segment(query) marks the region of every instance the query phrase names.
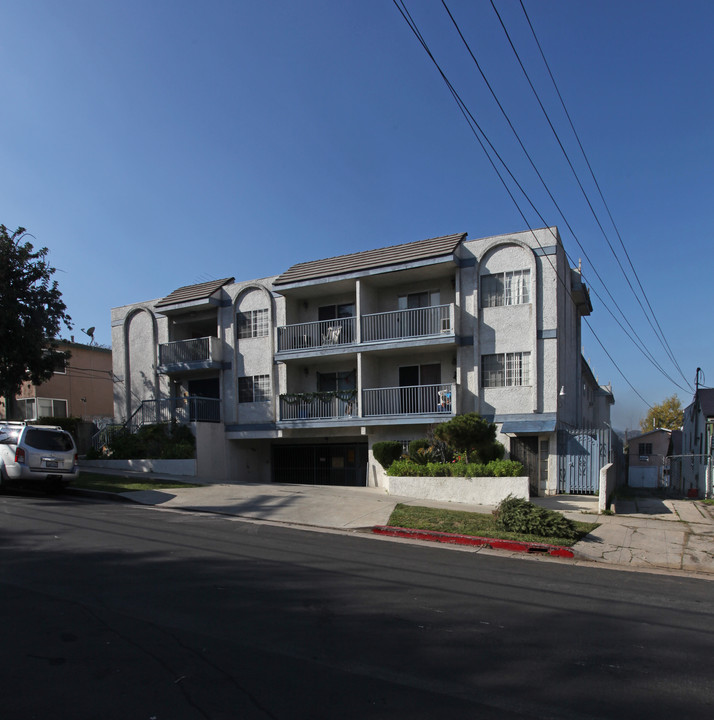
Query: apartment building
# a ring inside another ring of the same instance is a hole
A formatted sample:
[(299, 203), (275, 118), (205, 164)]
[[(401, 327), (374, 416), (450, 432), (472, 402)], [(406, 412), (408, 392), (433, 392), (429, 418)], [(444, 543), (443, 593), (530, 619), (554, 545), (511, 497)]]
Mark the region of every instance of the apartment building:
[(89, 422), (112, 419), (114, 410), (112, 372), (112, 349), (76, 342), (72, 339), (58, 341), (58, 350), (69, 351), (71, 356), (64, 366), (55, 371), (49, 379), (39, 385), (34, 385), (29, 381), (24, 383), (15, 399), (15, 419), (36, 420), (43, 417), (76, 417)]
[(581, 317), (592, 312), (588, 291), (578, 270), (569, 267), (556, 227), (472, 240), (462, 233), (298, 264), (273, 277), (247, 281), (228, 278), (180, 288), (166, 297), (112, 309), (116, 417), (133, 424), (173, 418), (195, 423), (199, 470), (220, 479), (378, 486), (382, 475), (369, 450), (380, 440), (407, 441), (425, 436), (431, 427), (460, 413), (475, 412), (497, 423), (500, 438), (511, 457), (521, 459), (529, 469), (533, 493), (557, 492), (557, 427), (588, 423), (581, 353)]

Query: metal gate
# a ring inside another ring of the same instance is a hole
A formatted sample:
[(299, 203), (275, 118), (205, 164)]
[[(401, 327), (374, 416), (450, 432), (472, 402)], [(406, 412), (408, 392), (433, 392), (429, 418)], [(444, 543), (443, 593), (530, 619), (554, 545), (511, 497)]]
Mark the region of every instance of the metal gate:
[(615, 461), (616, 451), (613, 446), (618, 440), (609, 429), (559, 429), (558, 434), (559, 464), (559, 492), (573, 494), (599, 494), (600, 469), (610, 462)]
[(511, 439), (510, 450), (510, 457), (523, 465), (524, 471), (529, 478), (529, 488), (531, 496), (538, 496), (539, 476), (538, 437), (522, 436), (518, 436)]

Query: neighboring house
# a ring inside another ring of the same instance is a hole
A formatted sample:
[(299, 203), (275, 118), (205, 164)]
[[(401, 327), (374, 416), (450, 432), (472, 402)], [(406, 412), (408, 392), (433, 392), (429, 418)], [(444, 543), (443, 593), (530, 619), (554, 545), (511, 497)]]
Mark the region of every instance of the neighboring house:
[(694, 400), (684, 411), (682, 443), (682, 465), (681, 469), (683, 490), (704, 497), (712, 497), (712, 466), (714, 459), (714, 389), (707, 389), (697, 388)]
[(582, 411), (580, 425), (584, 427), (591, 427), (600, 428), (604, 426), (609, 427), (610, 417), (610, 410), (615, 401), (611, 385), (600, 386), (598, 382), (584, 358), (582, 358), (582, 394), (581, 405)]
[(656, 429), (629, 439), (628, 465), (628, 486), (638, 488), (660, 488), (666, 486), (669, 480), (669, 464), (667, 460), (671, 449), (671, 431), (666, 429)]
[(350, 485), (377, 485), (383, 473), (370, 452), (375, 441), (423, 438), (433, 424), (473, 411), (496, 423), (508, 453), (526, 464), (534, 493), (555, 493), (558, 489), (558, 428), (607, 427), (613, 392), (594, 383), (592, 404), (583, 400), (595, 379), (581, 356), (581, 318), (593, 310), (579, 270), (570, 269), (556, 228), (543, 229), (469, 241), (463, 233), (295, 265), (276, 277), (236, 282), (231, 278), (179, 288), (169, 296), (112, 309), (116, 417), (133, 424), (174, 418), (195, 422), (199, 473), (222, 479)]
[(62, 351), (71, 351), (71, 356), (64, 368), (56, 371), (50, 379), (37, 386), (29, 382), (25, 382), (15, 400), (15, 417), (9, 419), (19, 419), (34, 420), (44, 417), (78, 417), (86, 421), (95, 421), (113, 418), (112, 349), (78, 343), (72, 341), (59, 340), (58, 349)]

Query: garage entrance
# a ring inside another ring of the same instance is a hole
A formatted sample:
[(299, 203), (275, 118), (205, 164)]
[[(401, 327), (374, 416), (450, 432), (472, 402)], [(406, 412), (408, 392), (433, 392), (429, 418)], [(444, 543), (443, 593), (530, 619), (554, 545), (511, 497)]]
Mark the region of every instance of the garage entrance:
[(356, 444), (302, 445), (273, 445), (272, 453), (273, 482), (338, 486), (366, 486), (367, 480), (368, 449), (366, 443)]

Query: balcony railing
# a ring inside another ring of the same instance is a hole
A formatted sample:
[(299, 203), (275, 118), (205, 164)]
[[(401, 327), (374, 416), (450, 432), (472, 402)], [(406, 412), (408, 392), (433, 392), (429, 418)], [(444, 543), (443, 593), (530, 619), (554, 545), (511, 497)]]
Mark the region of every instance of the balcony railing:
[(440, 305), (429, 307), (403, 310), (366, 315), (362, 319), (362, 331), (361, 338), (362, 342), (374, 342), (407, 338), (415, 338), (445, 334), (453, 332), (451, 305)]
[(358, 412), (357, 405), (357, 391), (345, 391), (343, 392), (324, 392), (285, 394), (280, 396), (279, 416), (281, 420), (327, 419), (356, 416)]
[(286, 351), (326, 347), (340, 345), (348, 345), (355, 342), (356, 318), (352, 317), (284, 326), (278, 327), (278, 351)]
[(189, 422), (220, 422), (220, 399), (193, 396), (144, 400), (132, 420), (138, 425), (164, 423), (175, 421), (181, 424)]
[[(366, 315), (361, 318), (361, 330), (360, 343), (370, 343), (413, 338), (436, 337), (446, 334), (453, 334), (454, 326), (452, 304), (379, 313)], [(350, 345), (357, 342), (357, 318), (354, 317), (284, 326), (278, 327), (278, 352), (316, 349), (339, 345)]]
[(356, 392), (320, 393), (301, 393), (281, 395), (279, 405), (279, 417), (281, 421), (338, 419), (338, 418), (413, 415), (430, 415), (437, 413), (454, 414), (454, 386), (450, 384), (440, 384), (403, 387), (366, 389), (362, 393), (362, 403), (361, 414)]
[(454, 408), (453, 400), (454, 396), (452, 384), (438, 384), (401, 387), (367, 389), (363, 390), (363, 402), (362, 413), (363, 417), (398, 415), (428, 415), (436, 413), (444, 413), (453, 414)]
[(201, 337), (203, 338), (175, 341), (159, 345), (159, 365), (165, 365), (199, 363), (215, 360), (215, 348), (211, 348), (217, 339), (210, 337)]

